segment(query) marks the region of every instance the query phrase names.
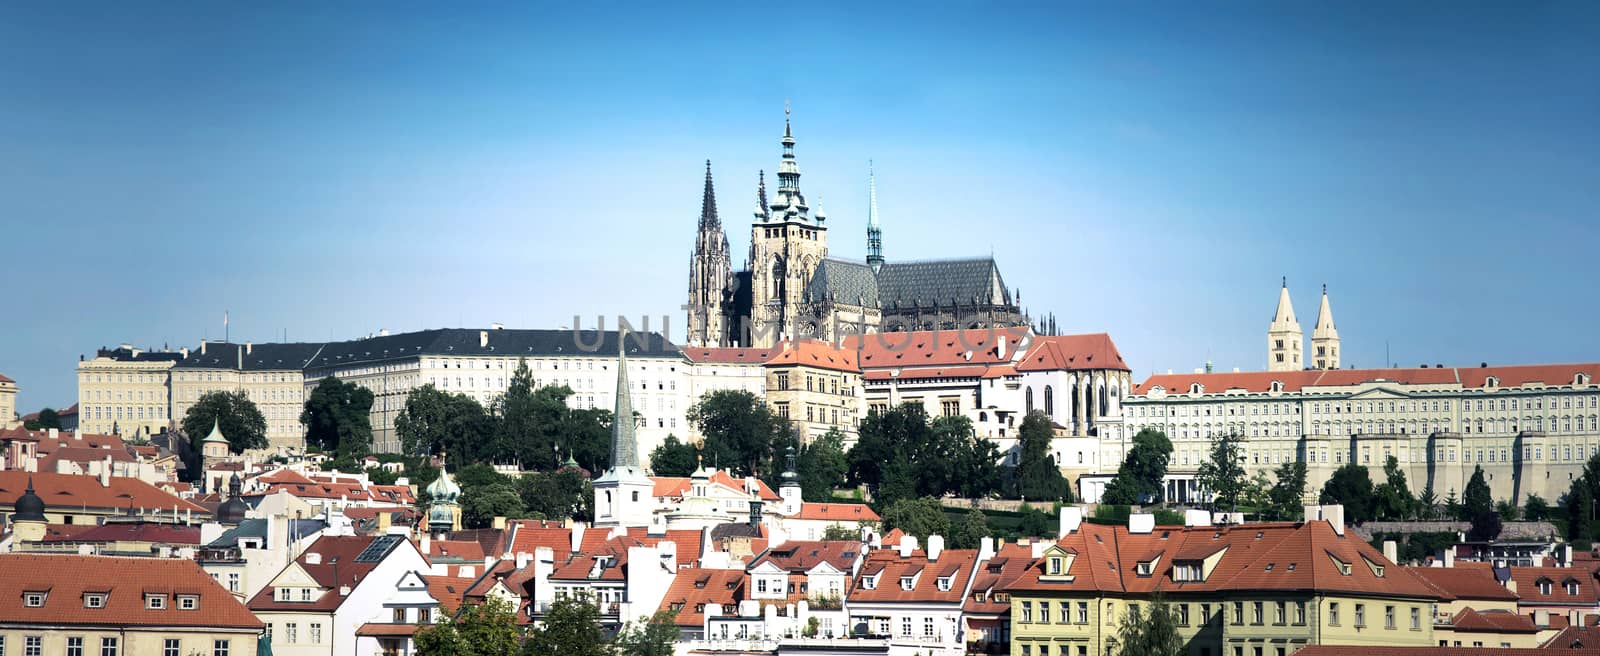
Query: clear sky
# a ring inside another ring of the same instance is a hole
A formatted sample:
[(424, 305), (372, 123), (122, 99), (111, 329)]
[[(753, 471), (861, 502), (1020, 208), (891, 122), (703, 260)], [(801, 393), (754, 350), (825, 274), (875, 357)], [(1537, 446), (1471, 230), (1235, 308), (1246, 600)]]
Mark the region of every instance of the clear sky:
[(1139, 377), (1166, 369), (1265, 367), (1265, 331), (1284, 275), (1309, 335), (1321, 283), (1329, 285), (1348, 365), (1441, 363), (1597, 361), (1595, 261), (1600, 225), (1600, 2), (938, 3), (504, 3), (26, 3), (0, 5), (0, 242), (7, 247), (0, 371), (20, 381), (22, 412), (75, 401), (75, 360), (103, 345), (190, 346), (221, 337), (225, 309), (236, 341), (317, 340), (444, 326), (562, 327), (600, 315), (669, 316), (679, 337), (705, 159), (713, 160), (720, 208), (737, 260), (747, 252), (757, 170), (777, 167), (784, 99), (792, 100), (803, 191), (828, 212), (833, 254), (863, 256), (867, 160), (875, 160), (888, 259), (993, 254), (1031, 312), (1055, 312), (1065, 331), (1109, 331)]

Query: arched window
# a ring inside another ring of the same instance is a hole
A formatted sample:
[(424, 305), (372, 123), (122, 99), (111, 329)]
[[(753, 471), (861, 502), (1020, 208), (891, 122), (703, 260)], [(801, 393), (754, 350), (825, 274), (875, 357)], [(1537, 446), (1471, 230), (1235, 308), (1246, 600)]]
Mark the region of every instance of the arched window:
[(1054, 416), (1053, 397), (1053, 391), (1052, 386), (1046, 385), (1044, 388), (1044, 409), (1045, 413)]
[(1030, 387), (1025, 390), (1025, 412), (1030, 413), (1033, 411), (1034, 407), (1033, 389)]

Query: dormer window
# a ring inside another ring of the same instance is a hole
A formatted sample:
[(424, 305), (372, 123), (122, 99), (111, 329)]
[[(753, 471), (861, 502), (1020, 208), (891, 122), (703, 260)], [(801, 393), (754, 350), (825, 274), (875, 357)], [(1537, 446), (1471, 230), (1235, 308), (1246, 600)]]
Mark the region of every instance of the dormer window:
[(1062, 559), (1058, 557), (1053, 557), (1049, 559), (1049, 575), (1060, 575), (1062, 572)]
[(864, 577), (862, 581), (864, 589), (871, 590), (876, 589), (877, 579), (877, 575)]
[(32, 608), (42, 607), (44, 605), (48, 592), (34, 591), (32, 592), (25, 592), (23, 595), (24, 606)]
[(1137, 563), (1136, 570), (1138, 576), (1145, 577), (1150, 576), (1153, 571), (1153, 563), (1148, 561)]
[(197, 595), (177, 595), (177, 602), (179, 610), (194, 610), (198, 608), (198, 603), (199, 599)]
[(1334, 556), (1330, 553), (1328, 554), (1330, 559), (1335, 565), (1341, 575), (1346, 576), (1351, 575), (1351, 564), (1345, 562)]
[(1199, 383), (1192, 383), (1190, 387), (1190, 394), (1198, 395), (1203, 392), (1203, 386)]
[(1273, 381), (1270, 386), (1270, 391), (1274, 393), (1281, 393), (1283, 390), (1283, 383), (1280, 381)]
[(904, 576), (900, 578), (900, 585), (903, 590), (912, 590), (914, 587), (914, 577)]
[(152, 610), (160, 610), (166, 608), (166, 595), (162, 594), (145, 594), (145, 600), (146, 608)]
[(1491, 376), (1486, 378), (1485, 383), (1485, 387), (1493, 388), (1498, 387), (1500, 383), (1498, 377)]
[(1536, 583), (1541, 594), (1549, 596), (1552, 592), (1553, 587), (1551, 581), (1547, 579), (1542, 579)]
[(940, 591), (947, 591), (951, 590), (953, 582), (951, 577), (941, 577), (937, 579), (937, 586)]
[(1182, 562), (1175, 562), (1172, 571), (1172, 579), (1176, 582), (1196, 582), (1203, 581), (1203, 570), (1202, 563), (1198, 561), (1186, 561)]
[(1577, 596), (1579, 593), (1579, 585), (1577, 581), (1569, 578), (1564, 584), (1568, 595), (1571, 596)]
[(1585, 385), (1589, 384), (1590, 380), (1589, 374), (1581, 372), (1575, 375), (1574, 384), (1577, 385)]
[(107, 595), (101, 591), (94, 593), (84, 593), (84, 607), (93, 609), (102, 608), (105, 606)]

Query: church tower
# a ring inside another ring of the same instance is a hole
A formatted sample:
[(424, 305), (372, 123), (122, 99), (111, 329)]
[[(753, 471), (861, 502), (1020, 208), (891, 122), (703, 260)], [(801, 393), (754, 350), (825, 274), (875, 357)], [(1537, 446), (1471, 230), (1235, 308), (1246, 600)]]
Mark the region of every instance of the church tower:
[(764, 348), (772, 346), (785, 337), (800, 337), (817, 334), (819, 318), (811, 315), (804, 300), (804, 293), (813, 273), (827, 253), (826, 228), (822, 217), (813, 217), (799, 185), (801, 175), (794, 153), (795, 142), (788, 118), (789, 110), (786, 105), (785, 133), (781, 141), (783, 152), (778, 171), (779, 186), (770, 204), (766, 203), (764, 182), (759, 192), (762, 202), (756, 213), (752, 234), (749, 265), (751, 272), (751, 346)]
[(593, 482), (594, 500), (594, 525), (598, 527), (646, 527), (651, 525), (654, 483), (644, 472), (639, 463), (634, 414), (631, 407), (631, 387), (628, 382), (626, 352), (626, 331), (619, 329), (616, 333), (619, 349), (617, 365), (617, 378), (612, 431), (611, 466), (602, 476)]
[(882, 237), (878, 214), (878, 209), (875, 186), (875, 174), (873, 165), (869, 160), (869, 196), (870, 200), (868, 217), (866, 262), (875, 274), (880, 270), (884, 262), (882, 251)]
[(728, 240), (718, 217), (710, 161), (708, 160), (696, 243), (691, 262), (689, 286), (687, 344), (697, 346), (727, 346), (729, 341), (729, 312), (731, 304), (731, 279)]
[(1340, 339), (1332, 315), (1326, 287), (1324, 283), (1319, 311), (1312, 338), (1312, 347), (1315, 369), (1338, 369), (1340, 365)]
[(1297, 371), (1303, 368), (1302, 348), (1304, 339), (1302, 330), (1294, 314), (1285, 278), (1281, 289), (1274, 319), (1270, 325), (1268, 334), (1269, 356), (1268, 371)]

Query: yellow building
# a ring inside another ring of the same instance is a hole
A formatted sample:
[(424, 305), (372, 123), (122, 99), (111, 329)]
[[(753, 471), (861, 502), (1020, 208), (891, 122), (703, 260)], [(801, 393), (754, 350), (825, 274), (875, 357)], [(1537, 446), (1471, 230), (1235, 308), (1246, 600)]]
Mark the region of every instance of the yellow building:
[(7, 653), (132, 655), (178, 653), (225, 654), (229, 656), (254, 656), (264, 624), (191, 560), (163, 558), (28, 554), (0, 554), (0, 641)]
[(138, 434), (151, 435), (173, 425), (170, 410), (170, 370), (185, 354), (172, 351), (147, 351), (124, 344), (115, 349), (99, 349), (93, 359), (80, 359), (77, 366), (78, 374), (79, 429), (85, 432), (132, 436)]
[(781, 352), (766, 362), (766, 400), (777, 415), (788, 419), (797, 431), (802, 445), (837, 428), (849, 442), (855, 439), (857, 422), (862, 410), (861, 377), (855, 352), (836, 348), (827, 343), (815, 340), (801, 340), (785, 344)]
[(199, 349), (190, 352), (172, 368), (172, 414), (180, 424), (187, 411), (205, 394), (213, 391), (242, 392), (257, 406), (267, 424), (266, 437), (270, 448), (300, 451), (304, 446), (304, 428), (299, 420), (308, 390), (303, 370), (308, 362), (323, 346), (315, 343), (292, 343), (242, 344), (202, 341)]
[(1068, 510), (1062, 536), (1007, 590), (1011, 595), (1012, 656), (1096, 656), (1112, 653), (1125, 615), (1148, 612), (1154, 599), (1163, 598), (1170, 606), (1190, 656), (1288, 656), (1308, 644), (1384, 645), (1434, 645), (1432, 605), (1439, 599), (1433, 589), (1356, 536), (1324, 522), (1252, 524), (1223, 527), (1155, 527), (1150, 515), (1135, 515), (1128, 527), (1079, 524)]

